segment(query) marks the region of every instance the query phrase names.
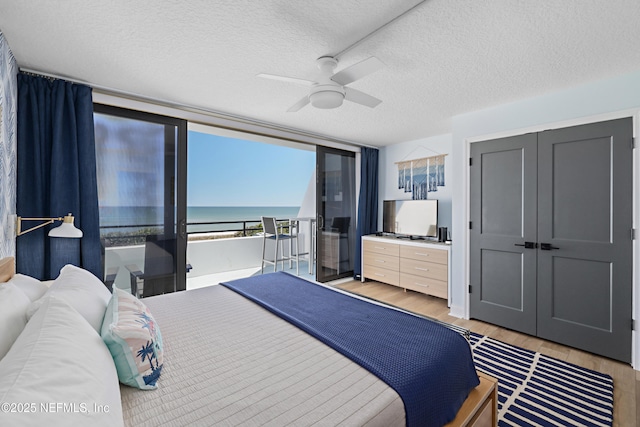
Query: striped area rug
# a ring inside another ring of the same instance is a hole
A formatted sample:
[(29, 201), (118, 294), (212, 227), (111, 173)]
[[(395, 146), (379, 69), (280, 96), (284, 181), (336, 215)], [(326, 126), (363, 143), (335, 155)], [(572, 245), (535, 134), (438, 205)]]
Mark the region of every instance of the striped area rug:
[(471, 333), (470, 340), (477, 369), (498, 379), (499, 383), (499, 426), (611, 426), (613, 406), (613, 379), (609, 376), (527, 350), (506, 344), (479, 334)]

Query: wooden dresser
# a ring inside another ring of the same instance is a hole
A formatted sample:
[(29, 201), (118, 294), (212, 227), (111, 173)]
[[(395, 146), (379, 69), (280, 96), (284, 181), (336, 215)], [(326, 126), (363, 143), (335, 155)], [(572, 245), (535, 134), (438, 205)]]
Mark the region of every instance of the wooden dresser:
[(403, 239), (392, 237), (364, 236), (362, 240), (362, 281), (370, 279), (449, 300), (450, 268), (450, 246), (442, 243)]

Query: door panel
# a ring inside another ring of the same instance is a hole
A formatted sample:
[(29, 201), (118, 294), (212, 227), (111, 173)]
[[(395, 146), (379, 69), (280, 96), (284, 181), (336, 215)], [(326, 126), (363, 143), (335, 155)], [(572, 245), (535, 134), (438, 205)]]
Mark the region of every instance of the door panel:
[(536, 198), (536, 135), (524, 135), (516, 137), (508, 138), (472, 144), (471, 149), (472, 163), (470, 175), (471, 189), (471, 211), (470, 252), (471, 283), (470, 308), (472, 317), (531, 334), (535, 334), (536, 308), (536, 250), (524, 247), (524, 241), (536, 242), (536, 218), (535, 214)]
[[(542, 183), (547, 187), (551, 186), (553, 196), (552, 201), (551, 233), (555, 239), (577, 240), (595, 242), (610, 243), (612, 223), (611, 189), (612, 141), (609, 137), (555, 143), (545, 151), (544, 142), (548, 136), (542, 135), (540, 149), (543, 150), (541, 167), (546, 170), (540, 172), (546, 174), (550, 172), (543, 161), (552, 161), (551, 176), (541, 176)], [(547, 204), (543, 202), (545, 209)]]
[(355, 153), (336, 149), (318, 146), (316, 158), (317, 166), (316, 200), (317, 218), (316, 224), (317, 230), (317, 255), (316, 278), (319, 282), (325, 282), (353, 275), (354, 265), (355, 234), (356, 222), (355, 199)]
[(552, 250), (538, 250), (538, 313), (537, 318), (538, 336), (630, 363), (631, 353), (632, 243), (630, 236), (632, 224), (632, 119), (622, 119), (539, 133), (538, 143), (539, 156), (538, 171), (539, 200), (538, 231), (539, 243), (549, 243)]
[[(607, 331), (611, 330), (612, 307), (611, 294), (611, 272), (612, 264), (607, 262), (553, 256), (551, 287), (553, 293), (551, 297), (552, 305), (551, 315), (553, 319)], [(579, 298), (576, 294), (574, 283), (589, 283), (589, 286), (580, 286)]]
[(97, 179), (100, 214), (101, 241), (103, 245), (103, 261), (107, 274), (115, 275), (115, 286), (141, 296), (148, 296), (186, 289), (186, 122), (183, 120), (109, 106), (95, 104), (94, 109), (94, 121), (96, 137)]
[[(519, 253), (499, 251), (484, 249), (481, 252), (481, 275), (480, 300), (485, 303), (519, 311), (523, 311), (523, 286), (521, 278), (524, 276), (523, 265), (523, 254)], [(519, 283), (521, 286), (511, 286), (505, 287), (503, 283)]]
[[(522, 238), (524, 233), (523, 228), (523, 152), (521, 148), (502, 151), (481, 153), (482, 173), (481, 177), (482, 189), (481, 197), (482, 211), (480, 224), (483, 236), (494, 235)], [(510, 213), (505, 216), (505, 212)]]

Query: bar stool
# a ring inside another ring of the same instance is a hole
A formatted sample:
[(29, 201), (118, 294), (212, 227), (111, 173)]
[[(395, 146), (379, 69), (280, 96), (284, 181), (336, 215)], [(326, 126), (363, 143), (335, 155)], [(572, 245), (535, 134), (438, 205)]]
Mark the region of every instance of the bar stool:
[[(296, 263), (296, 274), (299, 275), (299, 260), (298, 255), (299, 251), (297, 233), (298, 225), (293, 226), (289, 225), (289, 233), (287, 234), (279, 232), (276, 220), (274, 217), (261, 217), (263, 232), (262, 261), (261, 268), (261, 272), (264, 273), (264, 265), (265, 263), (274, 265), (274, 272), (277, 271), (277, 265), (278, 261), (282, 262), (282, 268), (284, 271), (284, 261), (288, 260), (290, 264), (290, 269), (292, 261)], [(265, 255), (266, 251), (266, 244), (267, 240), (273, 240), (275, 245), (273, 261), (266, 259)], [(292, 253), (291, 247), (290, 247), (288, 256), (284, 256), (284, 246), (279, 244), (286, 241), (295, 243), (295, 254)], [(278, 259), (278, 250), (280, 247), (281, 257)]]

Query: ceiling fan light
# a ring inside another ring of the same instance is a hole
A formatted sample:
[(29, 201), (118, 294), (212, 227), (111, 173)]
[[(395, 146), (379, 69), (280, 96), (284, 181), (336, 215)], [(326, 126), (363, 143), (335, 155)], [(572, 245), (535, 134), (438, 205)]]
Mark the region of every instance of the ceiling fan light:
[(320, 91), (310, 94), (309, 98), (311, 103), (313, 107), (323, 109), (329, 109), (336, 108), (342, 105), (344, 98), (344, 94), (336, 91)]

